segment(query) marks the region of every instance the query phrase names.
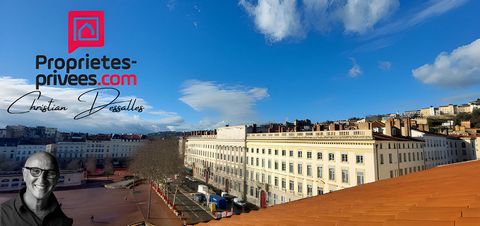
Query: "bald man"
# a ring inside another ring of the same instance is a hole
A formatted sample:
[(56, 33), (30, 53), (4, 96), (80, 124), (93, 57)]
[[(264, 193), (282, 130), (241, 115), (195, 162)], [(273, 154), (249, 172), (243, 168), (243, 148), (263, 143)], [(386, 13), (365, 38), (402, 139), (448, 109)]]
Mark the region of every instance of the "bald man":
[(63, 213), (57, 200), (52, 192), (58, 181), (60, 173), (58, 164), (54, 156), (46, 152), (40, 152), (32, 155), (28, 158), (23, 169), (23, 178), (27, 187), (20, 190), (19, 195), (15, 198), (6, 202), (1, 205), (0, 220), (0, 225), (17, 226), (29, 225), (34, 226), (57, 226), (72, 225), (73, 219), (69, 218)]

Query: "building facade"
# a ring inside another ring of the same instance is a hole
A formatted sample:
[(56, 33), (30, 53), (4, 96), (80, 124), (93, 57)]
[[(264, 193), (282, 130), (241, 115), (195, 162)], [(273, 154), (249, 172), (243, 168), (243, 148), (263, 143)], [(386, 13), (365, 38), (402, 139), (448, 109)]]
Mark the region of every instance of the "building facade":
[(61, 159), (94, 158), (100, 161), (107, 158), (118, 159), (124, 159), (132, 157), (137, 149), (145, 142), (141, 135), (115, 135), (98, 137), (86, 138), (82, 139), (58, 142), (55, 145), (55, 155)]
[(81, 159), (86, 157), (86, 153), (87, 145), (85, 142), (83, 142), (65, 141), (67, 142), (58, 142), (55, 146), (55, 154), (57, 158), (62, 159), (76, 159), (81, 158)]
[(456, 115), (458, 110), (456, 105), (448, 104), (450, 105), (440, 106), (438, 107), (438, 111), (440, 115)]
[(437, 109), (432, 106), (431, 107), (423, 108), (420, 110), (420, 114), (422, 117), (426, 117), (435, 116), (437, 111), (438, 111)]
[(15, 158), (16, 162), (22, 162), (26, 160), (30, 155), (39, 152), (46, 152), (53, 153), (54, 148), (54, 144), (19, 144), (16, 148), (16, 154)]
[(246, 138), (247, 126), (231, 126), (217, 129), (217, 135), (206, 135), (192, 136), (187, 139), (185, 146), (185, 166), (192, 171), (194, 177), (223, 190), (233, 195), (240, 197), (245, 197), (245, 179), (244, 177), (245, 171)]
[(244, 197), (248, 201), (261, 207), (265, 207), (339, 190), (384, 179), (396, 177), (426, 169), (425, 140), (408, 137), (396, 137), (365, 130), (317, 131), (265, 133), (248, 133), (248, 129), (244, 126), (219, 128), (216, 135), (188, 136), (186, 143), (185, 166), (193, 171), (193, 176), (235, 196)]
[(467, 141), (466, 139), (462, 139), (445, 135), (422, 131), (412, 130), (412, 137), (414, 137), (425, 141), (425, 164), (427, 168), (431, 168), (436, 166), (477, 159), (477, 154), (475, 148), (475, 142)]
[(423, 151), (424, 142), (419, 140), (406, 138), (396, 138), (375, 133), (370, 130), (345, 130), (343, 131), (320, 131), (289, 133), (263, 133), (247, 135), (247, 158), (246, 166), (247, 200), (261, 207), (269, 206), (335, 191), (350, 187), (407, 174), (425, 169)]

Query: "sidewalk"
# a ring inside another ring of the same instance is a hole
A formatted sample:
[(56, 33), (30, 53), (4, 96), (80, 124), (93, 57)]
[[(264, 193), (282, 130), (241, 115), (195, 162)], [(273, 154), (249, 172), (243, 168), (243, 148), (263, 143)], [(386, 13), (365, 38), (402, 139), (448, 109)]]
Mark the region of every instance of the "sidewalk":
[[(73, 218), (75, 225), (82, 226), (86, 225), (109, 226), (114, 226), (125, 225), (136, 222), (144, 221), (147, 214), (148, 196), (148, 185), (144, 185), (136, 186), (133, 195), (130, 189), (107, 189), (103, 187), (86, 188), (73, 190), (55, 191), (55, 194), (58, 200), (62, 205), (62, 209), (68, 217)], [(151, 217), (150, 222), (158, 226), (162, 225), (169, 226), (181, 226), (183, 224), (171, 211), (155, 193), (152, 193)], [(89, 221), (92, 215), (95, 219), (93, 224)]]

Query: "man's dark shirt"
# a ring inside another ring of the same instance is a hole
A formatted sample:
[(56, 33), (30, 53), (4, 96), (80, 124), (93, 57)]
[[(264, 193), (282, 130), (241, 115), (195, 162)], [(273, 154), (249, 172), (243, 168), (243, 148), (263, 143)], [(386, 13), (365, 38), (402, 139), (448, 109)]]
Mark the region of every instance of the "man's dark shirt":
[(0, 215), (0, 226), (64, 226), (72, 226), (73, 220), (65, 215), (60, 208), (60, 205), (54, 195), (51, 192), (50, 201), (51, 205), (56, 205), (56, 208), (54, 210), (44, 217), (43, 221), (34, 214), (26, 205), (22, 197), (26, 190), (24, 187), (19, 193), (17, 197), (6, 202), (1, 204)]

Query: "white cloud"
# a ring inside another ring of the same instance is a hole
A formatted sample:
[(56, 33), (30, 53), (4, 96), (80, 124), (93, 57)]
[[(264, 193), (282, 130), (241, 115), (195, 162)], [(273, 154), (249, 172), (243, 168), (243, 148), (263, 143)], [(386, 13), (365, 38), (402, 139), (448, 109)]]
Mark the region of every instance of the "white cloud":
[(413, 10), (398, 18), (394, 22), (387, 21), (397, 10), (400, 5), (399, 0), (283, 0), (239, 0), (239, 3), (252, 17), (258, 30), (265, 35), (267, 39), (273, 42), (277, 42), (289, 38), (302, 37), (313, 29), (322, 32), (330, 31), (332, 27), (338, 24), (343, 25), (343, 29), (345, 33), (362, 35), (367, 39), (375, 37), (382, 36), (401, 31), (418, 24), (432, 17), (440, 15), (464, 4), (467, 0), (431, 0), (425, 3), (419, 5)]
[(440, 15), (450, 10), (458, 7), (466, 3), (469, 0), (432, 0), (427, 3), (427, 5), (412, 17), (410, 19), (408, 23), (410, 25), (415, 25), (431, 17)]
[(244, 0), (240, 0), (239, 4), (243, 6), (253, 18), (254, 16), (255, 24), (261, 33), (265, 34), (268, 39), (272, 41), (279, 41), (287, 37), (291, 37), (298, 36), (301, 32), (300, 16), (299, 15), (296, 6), (296, 0), (259, 0), (257, 5), (255, 6), (251, 3)]
[(350, 58), (352, 62), (352, 67), (350, 68), (348, 73), (350, 77), (356, 77), (362, 74), (363, 73), (360, 67), (357, 63), (355, 59), (354, 58)]
[(360, 33), (364, 33), (369, 30), (373, 28), (375, 24), (391, 15), (394, 11), (398, 8), (399, 4), (398, 0), (348, 0), (346, 4), (341, 11), (340, 15), (345, 28), (345, 32)]
[(235, 86), (216, 83), (214, 82), (193, 80), (191, 81), (187, 81), (181, 91), (182, 96), (180, 100), (191, 107), (195, 110), (201, 112), (209, 113), (208, 117), (203, 119), (200, 123), (200, 127), (214, 127), (217, 125), (249, 123), (255, 116), (254, 106), (257, 101), (270, 97), (266, 88), (249, 88), (241, 86)]
[(392, 65), (392, 63), (388, 61), (379, 61), (378, 63), (378, 67), (383, 70), (386, 71), (390, 69)]
[(433, 17), (441, 15), (449, 11), (461, 6), (469, 0), (431, 0), (423, 4), (419, 4), (419, 6), (410, 13), (408, 13), (404, 16), (393, 22), (380, 27), (373, 33), (368, 37), (368, 39), (380, 36), (383, 36), (403, 31), (409, 28), (417, 25)]
[(153, 115), (166, 116), (176, 116), (177, 114), (176, 112), (172, 112), (160, 110), (151, 110), (153, 111), (149, 111), (148, 113)]
[(451, 52), (450, 54), (445, 52), (440, 53), (436, 58), (434, 64), (426, 64), (416, 69), (412, 70), (414, 77), (424, 83), (443, 86), (458, 87), (470, 86), (480, 84), (480, 39), (478, 39), (467, 45), (459, 47)]
[(159, 119), (159, 123), (164, 124), (177, 125), (177, 126), (182, 124), (184, 123), (184, 119), (179, 115), (175, 112), (170, 112), (161, 110), (158, 110), (154, 111), (149, 111), (148, 113), (152, 115), (160, 116), (163, 117)]
[[(144, 99), (133, 96), (120, 96), (117, 101), (136, 99), (136, 106), (144, 105), (145, 109), (143, 113), (126, 113), (128, 112), (113, 113), (106, 108), (86, 118), (76, 120), (72, 119), (81, 112), (89, 109), (93, 99), (93, 95), (85, 95), (87, 102), (79, 102), (77, 99), (81, 94), (91, 89), (64, 88), (43, 86), (40, 89), (42, 95), (40, 99), (36, 100), (35, 105), (47, 104), (52, 97), (55, 105), (68, 107), (67, 111), (47, 112), (32, 111), (24, 114), (9, 114), (6, 110), (13, 102), (21, 96), (36, 89), (34, 84), (29, 84), (27, 80), (9, 77), (0, 77), (0, 126), (19, 124), (30, 126), (37, 126), (41, 125), (58, 128), (62, 131), (95, 132), (114, 133), (129, 132), (146, 133), (167, 130), (169, 126), (178, 126), (183, 123), (183, 119), (174, 112), (168, 112), (157, 119), (146, 119), (142, 116), (150, 111), (155, 114), (153, 109)], [(28, 98), (17, 102), (11, 110), (29, 109), (33, 100), (33, 96), (28, 96)], [(107, 103), (114, 99), (114, 92), (100, 94), (96, 103)]]
[(348, 0), (344, 1), (332, 0), (303, 0), (298, 5), (296, 0), (258, 0), (256, 4), (252, 3), (247, 0), (240, 0), (239, 2), (254, 19), (256, 27), (270, 40), (274, 42), (293, 37), (300, 37), (312, 27), (321, 31), (326, 31), (330, 30), (330, 26), (336, 22), (342, 22), (346, 33), (363, 33), (373, 28), (374, 25), (386, 18), (399, 7), (398, 0)]

